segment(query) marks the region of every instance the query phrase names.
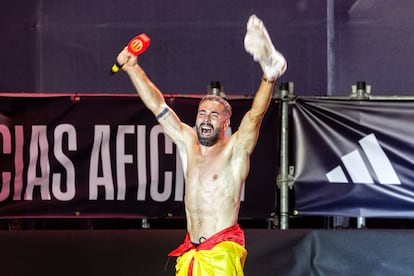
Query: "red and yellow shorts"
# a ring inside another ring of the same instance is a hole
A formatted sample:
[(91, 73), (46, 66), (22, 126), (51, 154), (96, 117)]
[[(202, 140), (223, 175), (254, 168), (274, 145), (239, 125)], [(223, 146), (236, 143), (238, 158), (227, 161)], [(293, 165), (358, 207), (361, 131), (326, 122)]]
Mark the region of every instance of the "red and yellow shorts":
[(178, 256), (176, 264), (176, 276), (194, 276), (198, 275), (209, 276), (217, 276), (221, 275), (226, 276), (236, 276), (243, 275), (243, 268), (247, 256), (247, 252), (244, 246), (244, 234), (237, 224), (218, 233), (196, 246), (192, 244), (188, 234), (186, 236), (185, 240), (178, 248), (170, 253), (169, 256)]

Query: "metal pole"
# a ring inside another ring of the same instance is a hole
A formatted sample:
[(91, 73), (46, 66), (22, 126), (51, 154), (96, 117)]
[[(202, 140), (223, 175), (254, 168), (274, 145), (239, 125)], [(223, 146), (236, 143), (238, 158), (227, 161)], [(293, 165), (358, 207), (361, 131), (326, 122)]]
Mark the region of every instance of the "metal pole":
[(365, 217), (360, 216), (358, 217), (357, 218), (357, 228), (360, 229), (365, 228), (365, 221), (366, 223)]
[(280, 93), (282, 101), (281, 127), (280, 162), (280, 168), (278, 180), (278, 184), (280, 191), (280, 229), (284, 230), (289, 228), (289, 210), (288, 184), (289, 180), (288, 149), (288, 101), (286, 101), (287, 96), (288, 92), (288, 83), (282, 83)]
[(327, 0), (327, 95), (333, 95), (334, 84), (335, 70), (335, 59), (334, 50), (335, 34), (334, 29), (335, 31), (334, 5), (335, 5), (334, 0)]

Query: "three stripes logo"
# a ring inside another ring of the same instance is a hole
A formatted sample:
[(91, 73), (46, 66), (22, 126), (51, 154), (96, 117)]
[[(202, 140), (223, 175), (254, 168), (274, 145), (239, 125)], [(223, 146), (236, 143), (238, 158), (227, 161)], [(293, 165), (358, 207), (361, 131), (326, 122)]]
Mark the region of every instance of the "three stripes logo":
[[(374, 134), (370, 134), (358, 141), (362, 150), (366, 157), (366, 159), (376, 176), (380, 184), (393, 185), (400, 185), (401, 182), (394, 169), (390, 161), (381, 147)], [(341, 157), (342, 163), (348, 174), (349, 179), (345, 174), (341, 166), (340, 165), (325, 174), (330, 183), (345, 183), (368, 184), (374, 184), (374, 181), (366, 164), (359, 150), (355, 150)]]

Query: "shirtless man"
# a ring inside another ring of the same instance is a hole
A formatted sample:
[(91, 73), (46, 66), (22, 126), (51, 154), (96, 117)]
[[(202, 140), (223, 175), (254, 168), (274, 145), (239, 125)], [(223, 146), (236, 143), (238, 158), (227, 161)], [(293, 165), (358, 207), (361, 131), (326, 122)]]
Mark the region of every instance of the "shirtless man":
[(244, 247), (244, 234), (237, 224), (241, 189), (249, 171), (249, 159), (257, 142), (261, 123), (272, 97), (275, 80), (284, 73), (287, 67), (285, 59), (274, 47), (262, 21), (253, 14), (248, 21), (244, 44), (246, 51), (252, 55), (255, 61), (259, 62), (264, 74), (250, 109), (244, 116), (237, 131), (230, 137), (225, 137), (226, 129), (230, 126), (231, 107), (225, 100), (217, 96), (208, 96), (200, 101), (196, 118), (196, 130), (181, 121), (173, 110), (166, 104), (163, 95), (149, 79), (143, 70), (137, 63), (137, 59), (125, 48), (117, 57), (118, 64), (123, 64), (122, 69), (128, 74), (140, 97), (146, 106), (155, 116), (165, 132), (176, 145), (182, 161), (185, 180), (185, 196), (184, 200), (187, 224), (187, 233), (184, 243), (168, 255), (177, 256), (176, 275), (243, 275), (243, 268), (247, 252)]

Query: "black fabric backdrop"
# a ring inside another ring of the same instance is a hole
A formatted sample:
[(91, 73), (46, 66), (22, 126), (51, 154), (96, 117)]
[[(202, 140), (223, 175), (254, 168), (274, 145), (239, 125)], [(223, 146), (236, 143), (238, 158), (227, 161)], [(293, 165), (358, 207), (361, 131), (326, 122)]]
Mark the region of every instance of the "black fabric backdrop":
[[(293, 147), (295, 170), (295, 186), (296, 208), (300, 215), (339, 215), (355, 217), (393, 217), (410, 218), (414, 217), (414, 179), (412, 174), (414, 145), (414, 128), (411, 127), (414, 116), (414, 102), (410, 100), (394, 100), (390, 99), (362, 101), (321, 98), (298, 98), (293, 107), (292, 119), (294, 143)], [(346, 179), (341, 180), (337, 177), (329, 180), (327, 174), (335, 168), (340, 168), (343, 172)], [(346, 167), (342, 158), (352, 152), (360, 159), (361, 163), (351, 163), (359, 160), (355, 159)], [(396, 182), (381, 178), (381, 173), (391, 177), (395, 173)], [(370, 139), (368, 150), (363, 149), (360, 141)], [(352, 178), (352, 173), (357, 177), (363, 175), (365, 167), (367, 172), (363, 180)], [(369, 150), (374, 151), (376, 155), (370, 160)], [(375, 172), (375, 167), (379, 164), (383, 165)]]
[[(176, 217), (183, 217), (183, 179), (180, 160), (177, 160), (175, 148), (162, 132), (153, 115), (147, 110), (138, 97), (125, 95), (48, 95), (38, 96), (17, 94), (1, 96), (0, 105), (0, 165), (2, 176), (0, 183), (0, 217), (149, 217), (153, 218)], [(278, 168), (278, 131), (279, 111), (277, 103), (272, 102), (264, 120), (256, 149), (251, 159), (251, 170), (246, 183), (244, 197), (240, 212), (242, 218), (267, 218), (276, 209), (276, 176)], [(199, 98), (172, 97), (167, 97), (168, 104), (175, 109), (184, 122), (193, 125)], [(250, 107), (251, 99), (228, 100), (233, 106), (232, 131), (236, 131), (242, 116)]]
[[(182, 218), (184, 214), (182, 200), (184, 191), (181, 164), (175, 153), (175, 147), (164, 135), (153, 116), (135, 95), (103, 95), (51, 94), (43, 95), (3, 94), (0, 103), (0, 166), (1, 170), (0, 203), (0, 217), (147, 217), (156, 218), (173, 217)], [(409, 127), (413, 113), (413, 100), (375, 100), (363, 101), (305, 97), (296, 99), (292, 107), (292, 131), (289, 136), (295, 169), (295, 196), (294, 207), (301, 215), (412, 218), (414, 187), (412, 175), (413, 130)], [(240, 212), (240, 218), (266, 218), (277, 210), (277, 195), (276, 180), (279, 167), (279, 105), (275, 100), (270, 106), (263, 123), (258, 144), (251, 158), (251, 170), (247, 179)], [(167, 101), (188, 124), (193, 124), (199, 97), (179, 97), (167, 95)], [(236, 131), (242, 116), (250, 107), (251, 99), (229, 99), (233, 107), (232, 131)], [(361, 162), (356, 168), (346, 164), (344, 157), (351, 153), (359, 157)], [(367, 150), (363, 148), (361, 142), (369, 138), (377, 154), (372, 160)], [(352, 177), (361, 174), (361, 169), (365, 168), (368, 176), (368, 183)], [(335, 169), (342, 171), (344, 179), (327, 175)], [(395, 178), (384, 180), (381, 169)], [(377, 164), (387, 165), (375, 171)]]
[(282, 78), (286, 80), (297, 79), (296, 88), (302, 91), (324, 91), (326, 86), (326, 3), (322, 1), (312, 5), (289, 0), (275, 1), (271, 0), (259, 1), (244, 0), (232, 1), (211, 0), (207, 2), (198, 0), (165, 1), (161, 0), (125, 0), (121, 1), (103, 0), (6, 0), (0, 2), (0, 9), (3, 15), (0, 19), (0, 60), (0, 92), (73, 93), (134, 93), (134, 89), (124, 73), (112, 78), (108, 73), (119, 51), (135, 36), (145, 31), (151, 39), (151, 45), (141, 57), (139, 62), (153, 81), (164, 93), (187, 94), (205, 94), (210, 81), (221, 81), (227, 94), (242, 95), (254, 95), (263, 70), (244, 49), (243, 42), (248, 16), (256, 14), (263, 19), (279, 50), (285, 54), (289, 62), (289, 70)]

